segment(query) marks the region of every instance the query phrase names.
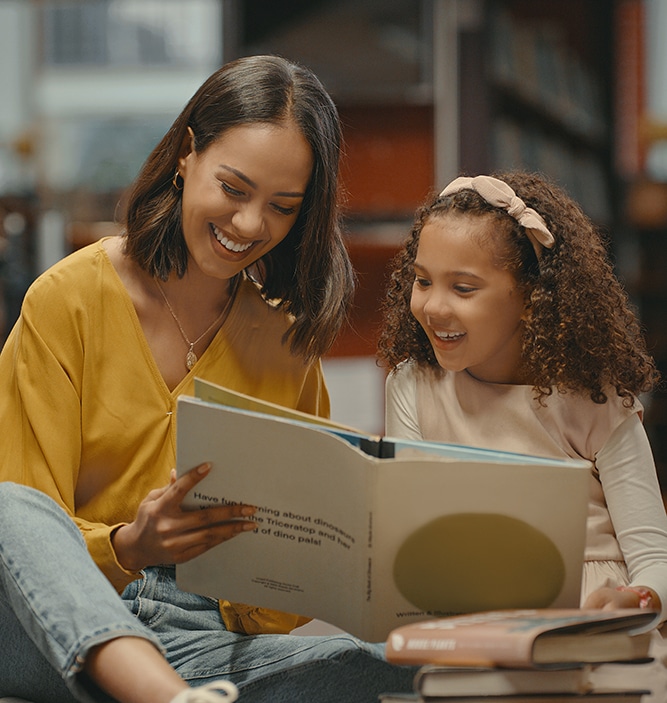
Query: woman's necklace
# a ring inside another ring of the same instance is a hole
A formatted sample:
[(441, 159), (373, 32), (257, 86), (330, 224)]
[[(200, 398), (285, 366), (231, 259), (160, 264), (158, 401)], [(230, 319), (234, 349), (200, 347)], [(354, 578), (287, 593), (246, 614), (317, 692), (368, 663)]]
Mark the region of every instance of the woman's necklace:
[(230, 308), (233, 297), (231, 291), (228, 299), (221, 313), (213, 322), (196, 340), (192, 341), (188, 338), (165, 293), (156, 278), (154, 278), (155, 283), (165, 302), (169, 311), (177, 325), (183, 339), (188, 347), (185, 359), (185, 364), (188, 370), (191, 370), (197, 362), (198, 358), (194, 350), (195, 345), (205, 337), (217, 324), (221, 322), (228, 312)]

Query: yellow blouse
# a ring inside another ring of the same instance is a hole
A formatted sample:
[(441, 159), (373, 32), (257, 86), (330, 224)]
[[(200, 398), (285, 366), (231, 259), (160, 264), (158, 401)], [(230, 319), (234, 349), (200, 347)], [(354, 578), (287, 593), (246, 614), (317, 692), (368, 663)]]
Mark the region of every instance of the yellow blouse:
[[(0, 355), (0, 480), (27, 484), (51, 496), (71, 515), (83, 533), (93, 559), (118, 591), (141, 575), (121, 568), (111, 547), (112, 530), (133, 520), (139, 504), (149, 491), (168, 484), (170, 469), (175, 466), (175, 413), (177, 396), (192, 393), (195, 376), (286, 406), (325, 416), (329, 414), (329, 399), (319, 362), (308, 366), (280, 342), (291, 321), (285, 313), (265, 303), (252, 281), (242, 281), (226, 321), (192, 370), (172, 392), (168, 389), (154, 361), (130, 298), (100, 241), (67, 257), (36, 279), (25, 297), (21, 314)], [(221, 601), (221, 612), (228, 630), (247, 632), (286, 632), (307, 621), (297, 616)]]

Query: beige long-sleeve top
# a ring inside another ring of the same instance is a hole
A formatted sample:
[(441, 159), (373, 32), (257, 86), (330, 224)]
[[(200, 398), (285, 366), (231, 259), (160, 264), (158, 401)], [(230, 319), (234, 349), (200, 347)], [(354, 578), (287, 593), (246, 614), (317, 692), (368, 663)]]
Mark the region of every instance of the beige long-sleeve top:
[(663, 607), (662, 619), (667, 618), (667, 521), (650, 446), (641, 421), (642, 407), (638, 401), (628, 409), (612, 391), (607, 403), (600, 405), (581, 395), (555, 393), (542, 405), (534, 399), (532, 386), (482, 383), (466, 372), (448, 372), (438, 378), (427, 369), (420, 370), (414, 363), (404, 363), (386, 379), (386, 435), (391, 436), (433, 440), (559, 458), (582, 458), (592, 462), (582, 598), (599, 586), (629, 583), (651, 587), (659, 594)]

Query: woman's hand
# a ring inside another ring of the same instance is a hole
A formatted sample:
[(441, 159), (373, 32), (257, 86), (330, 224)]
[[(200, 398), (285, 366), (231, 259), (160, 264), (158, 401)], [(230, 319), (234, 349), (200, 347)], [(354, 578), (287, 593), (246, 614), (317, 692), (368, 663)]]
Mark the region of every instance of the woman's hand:
[(652, 589), (627, 587), (612, 588), (608, 587), (602, 587), (589, 594), (584, 603), (582, 608), (587, 608), (607, 610), (629, 608), (645, 607), (657, 610), (661, 610), (661, 602), (658, 596)]
[(246, 519), (255, 513), (255, 508), (247, 505), (232, 505), (206, 508), (202, 510), (183, 510), (180, 505), (187, 493), (208, 474), (211, 468), (211, 464), (202, 464), (176, 480), (174, 471), (169, 486), (151, 491), (139, 506), (135, 520), (117, 529), (112, 536), (112, 541), (119, 563), (129, 571), (137, 571), (150, 565), (183, 563), (201, 554), (211, 548), (245, 531), (256, 529), (257, 524)]

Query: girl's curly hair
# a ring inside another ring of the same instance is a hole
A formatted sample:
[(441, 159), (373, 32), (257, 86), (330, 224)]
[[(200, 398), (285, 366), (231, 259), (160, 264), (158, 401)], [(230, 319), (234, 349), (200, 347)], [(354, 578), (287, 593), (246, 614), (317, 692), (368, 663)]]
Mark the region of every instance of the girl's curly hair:
[(455, 213), (494, 220), (494, 226), (481, 229), (483, 241), (492, 237), (502, 245), (497, 248), (498, 264), (511, 272), (525, 295), (528, 314), (524, 325), (522, 347), (522, 368), (532, 381), (537, 397), (541, 400), (553, 393), (571, 391), (587, 393), (595, 403), (605, 404), (610, 387), (631, 407), (635, 396), (653, 389), (660, 378), (655, 363), (648, 353), (638, 319), (623, 288), (613, 272), (605, 241), (592, 222), (563, 190), (538, 173), (504, 172), (492, 174), (508, 184), (523, 201), (542, 216), (555, 239), (554, 247), (541, 251), (539, 261), (522, 226), (502, 209), (490, 205), (473, 190), (463, 190), (446, 197), (433, 195), (417, 212), (411, 232), (402, 249), (392, 262), (392, 273), (382, 309), (384, 320), (377, 353), (381, 363), (391, 368), (408, 359), (437, 370), (439, 366), (425, 332), (410, 312), (410, 299), (415, 276), (413, 267), (422, 229), (427, 221)]

